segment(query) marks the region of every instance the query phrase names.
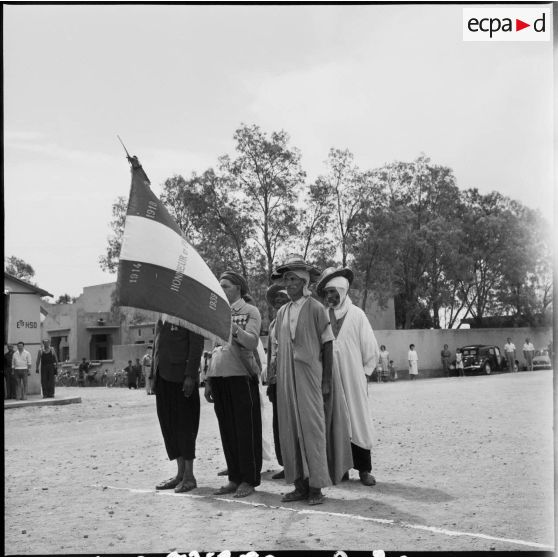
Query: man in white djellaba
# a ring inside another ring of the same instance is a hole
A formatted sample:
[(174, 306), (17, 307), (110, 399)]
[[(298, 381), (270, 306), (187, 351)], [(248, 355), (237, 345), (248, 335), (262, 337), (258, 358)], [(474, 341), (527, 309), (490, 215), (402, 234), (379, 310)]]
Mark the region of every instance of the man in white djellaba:
[[(368, 318), (362, 310), (353, 304), (348, 294), (354, 275), (349, 268), (328, 268), (323, 271), (317, 285), (317, 294), (323, 299), (328, 311), (331, 325), (336, 338), (333, 345), (333, 366), (338, 368), (349, 413), (352, 458), (354, 468), (358, 470), (361, 483), (367, 487), (377, 484), (372, 472), (371, 450), (373, 445), (372, 419), (369, 405), (367, 376), (371, 375), (378, 362), (379, 356), (378, 344)], [(347, 471), (343, 479), (349, 479)]]

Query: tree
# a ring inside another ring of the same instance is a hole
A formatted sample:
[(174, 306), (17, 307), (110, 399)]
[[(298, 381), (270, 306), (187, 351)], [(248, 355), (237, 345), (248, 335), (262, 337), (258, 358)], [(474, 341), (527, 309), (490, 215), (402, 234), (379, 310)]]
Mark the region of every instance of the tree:
[(56, 299), (55, 304), (71, 304), (76, 302), (77, 298), (78, 297), (73, 297), (68, 294), (65, 294), (61, 295)]
[(349, 248), (353, 238), (353, 232), (357, 224), (359, 216), (367, 205), (371, 194), (371, 187), (370, 174), (359, 170), (355, 163), (353, 154), (347, 149), (343, 150), (331, 148), (326, 163), (328, 170), (327, 174), (319, 177), (318, 181), (321, 189), (326, 197), (333, 200), (334, 220), (337, 234), (335, 235), (341, 249), (341, 266), (346, 266), (349, 259)]
[(22, 259), (15, 256), (12, 256), (5, 258), (5, 271), (11, 275), (17, 278), (25, 281), (31, 283), (32, 280), (35, 274), (33, 267)]
[(99, 263), (102, 270), (111, 273), (115, 273), (118, 268), (121, 247), (122, 237), (124, 229), (128, 201), (124, 196), (119, 196), (112, 205), (112, 218), (110, 225), (113, 232), (108, 238), (108, 244), (105, 255), (99, 257)]
[(294, 204), (296, 197), (296, 189), (302, 186), (306, 176), (300, 166), (300, 153), (298, 149), (289, 147), (289, 135), (285, 131), (273, 132), (268, 136), (256, 125), (249, 126), (243, 125), (234, 134), (236, 145), (236, 157), (232, 159), (226, 155), (220, 159), (221, 171), (230, 178), (237, 197), (237, 205), (242, 215), (249, 219), (249, 228), (253, 230), (252, 242), (258, 252), (264, 256), (267, 276), (271, 275), (278, 248), (289, 242), (296, 229), (296, 209)]

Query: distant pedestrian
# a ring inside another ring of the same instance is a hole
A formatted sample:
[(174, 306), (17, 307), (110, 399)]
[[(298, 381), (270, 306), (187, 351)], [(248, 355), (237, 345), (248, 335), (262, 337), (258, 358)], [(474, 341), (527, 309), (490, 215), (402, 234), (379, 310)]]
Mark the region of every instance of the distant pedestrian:
[(7, 347), (8, 351), (4, 355), (4, 368), (5, 390), (5, 399), (16, 399), (16, 382), (12, 362), (14, 351), (14, 347), (11, 343)]
[(85, 385), (85, 377), (89, 370), (90, 364), (86, 359), (84, 356), (78, 368), (78, 386), (84, 387)]
[(531, 343), (529, 338), (526, 338), (523, 347), (523, 353), (527, 366), (527, 370), (532, 371), (533, 369), (533, 361), (535, 350), (534, 345)]
[(456, 369), (458, 376), (463, 377), (464, 377), (464, 368), (463, 355), (460, 348), (459, 347), (456, 351)]
[(39, 369), (40, 369), (43, 398), (54, 398), (55, 386), (55, 376), (57, 373), (57, 357), (53, 347), (50, 346), (50, 340), (46, 338), (43, 342), (43, 347), (39, 350), (36, 363), (36, 373), (39, 374)]
[(414, 380), (418, 375), (418, 355), (415, 349), (415, 345), (411, 344), (409, 347), (408, 357), (409, 373), (410, 380)]
[(447, 344), (444, 344), (443, 349), (441, 352), (441, 360), (444, 376), (449, 376), (451, 353), (452, 352), (450, 352)]
[(514, 372), (514, 366), (516, 358), (516, 348), (511, 339), (511, 338), (507, 337), (507, 342), (504, 346), (504, 350), (508, 365), (508, 372)]
[[(127, 377), (128, 389), (133, 389), (131, 388), (137, 389), (137, 374), (138, 372), (136, 366), (133, 365), (131, 360), (128, 360), (128, 366), (123, 370), (127, 373)], [(139, 359), (138, 360), (139, 363)]]
[(389, 362), (389, 377), (391, 381), (396, 381), (398, 378), (397, 371), (394, 366), (394, 362), (395, 361), (391, 360)]
[(152, 383), (152, 347), (148, 345), (148, 349), (142, 359), (143, 377), (144, 375), (146, 393), (149, 395), (153, 394)]
[(387, 350), (385, 345), (381, 345), (380, 347), (378, 367), (377, 366), (378, 372), (378, 381), (379, 383), (384, 375), (387, 378), (389, 378), (389, 353)]
[(12, 366), (14, 370), (16, 381), (16, 399), (25, 400), (27, 399), (27, 385), (32, 363), (31, 355), (24, 347), (24, 343), (20, 341), (17, 344), (17, 350), (13, 353), (12, 362)]

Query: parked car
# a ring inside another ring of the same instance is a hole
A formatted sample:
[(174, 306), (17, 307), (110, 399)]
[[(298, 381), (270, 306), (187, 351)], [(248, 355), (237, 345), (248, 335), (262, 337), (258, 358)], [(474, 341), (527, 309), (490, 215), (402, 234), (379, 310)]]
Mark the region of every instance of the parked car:
[[(460, 349), (463, 355), (464, 373), (482, 373), (489, 375), (494, 371), (499, 371), (505, 369), (506, 362), (498, 346), (492, 345), (469, 345)], [(450, 368), (455, 374), (455, 360), (450, 364)]]
[(533, 359), (533, 370), (544, 369), (552, 369), (552, 363), (550, 358), (548, 349), (535, 349), (535, 355)]

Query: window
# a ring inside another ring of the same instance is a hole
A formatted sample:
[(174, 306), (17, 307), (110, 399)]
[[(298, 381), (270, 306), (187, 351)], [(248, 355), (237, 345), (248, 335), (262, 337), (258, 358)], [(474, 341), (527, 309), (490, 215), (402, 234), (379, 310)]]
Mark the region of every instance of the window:
[(141, 337), (141, 329), (138, 329), (138, 337)]

